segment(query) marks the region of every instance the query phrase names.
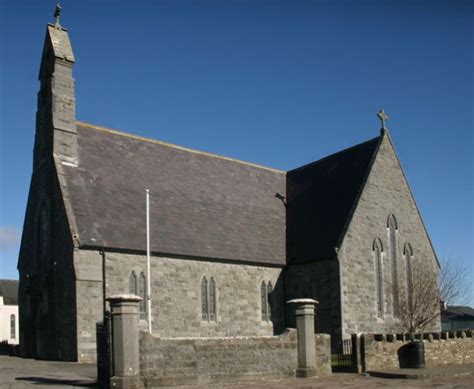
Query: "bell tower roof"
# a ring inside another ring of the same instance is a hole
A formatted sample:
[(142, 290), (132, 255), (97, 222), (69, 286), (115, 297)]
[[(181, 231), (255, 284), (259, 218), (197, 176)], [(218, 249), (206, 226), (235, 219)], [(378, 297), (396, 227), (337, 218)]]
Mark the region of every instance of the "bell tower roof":
[(70, 40), (68, 34), (67, 29), (59, 25), (55, 25), (49, 23), (47, 27), (47, 32), (51, 41), (54, 54), (55, 58), (62, 59), (74, 63), (75, 60)]
[(39, 75), (40, 80), (45, 76), (52, 71), (51, 66), (57, 60), (63, 61), (72, 65), (75, 61), (71, 43), (68, 34), (67, 29), (61, 26), (59, 22), (59, 16), (62, 8), (58, 5), (56, 8), (54, 15), (56, 19), (55, 23), (48, 23), (42, 57)]

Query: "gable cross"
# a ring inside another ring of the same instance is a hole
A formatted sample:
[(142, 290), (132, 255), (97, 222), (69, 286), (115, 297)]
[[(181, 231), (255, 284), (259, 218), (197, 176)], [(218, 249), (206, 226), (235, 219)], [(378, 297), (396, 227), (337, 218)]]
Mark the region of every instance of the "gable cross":
[(62, 9), (61, 5), (58, 3), (55, 8), (54, 16), (55, 18), (55, 26), (58, 27), (60, 26), (60, 16)]
[(382, 125), (382, 129), (386, 129), (385, 125), (385, 121), (388, 120), (389, 117), (386, 114), (383, 109), (379, 111), (377, 115), (381, 121)]

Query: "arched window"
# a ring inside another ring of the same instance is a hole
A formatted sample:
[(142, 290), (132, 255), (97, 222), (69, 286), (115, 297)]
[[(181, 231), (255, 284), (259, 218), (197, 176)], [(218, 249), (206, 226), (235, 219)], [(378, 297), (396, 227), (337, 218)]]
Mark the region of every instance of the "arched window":
[(267, 307), (266, 300), (266, 285), (265, 281), (262, 281), (260, 289), (261, 310), (261, 314), (262, 320), (266, 320), (266, 311)]
[(215, 321), (216, 319), (216, 287), (214, 278), (211, 277), (209, 284), (209, 320), (211, 321)]
[(136, 271), (132, 271), (129, 277), (129, 291), (132, 295), (133, 294), (137, 295), (138, 286), (137, 285), (137, 276), (135, 272)]
[(11, 314), (10, 317), (10, 338), (12, 339), (16, 339), (16, 319), (14, 314)]
[(271, 281), (269, 281), (267, 285), (267, 321), (271, 321), (271, 296), (273, 291), (273, 287)]
[(201, 281), (201, 312), (202, 320), (209, 321), (216, 321), (217, 316), (216, 313), (217, 300), (216, 293), (216, 284), (215, 280), (212, 276), (209, 281), (209, 283), (205, 275)]
[(376, 296), (377, 316), (381, 318), (384, 313), (384, 294), (383, 287), (384, 289), (383, 282), (383, 264), (382, 260), (383, 248), (381, 241), (377, 238), (373, 243), (373, 247), (375, 267), (375, 276)]
[(140, 318), (145, 320), (146, 316), (146, 298), (147, 300), (146, 291), (146, 277), (143, 271), (140, 274), (139, 281), (138, 296), (142, 298), (142, 299), (139, 304), (140, 312)]
[(268, 282), (262, 281), (260, 289), (261, 310), (262, 318), (263, 321), (271, 321), (271, 308), (270, 299), (273, 289), (271, 281)]
[(146, 319), (146, 277), (143, 271), (139, 271), (140, 273), (138, 276), (137, 273), (134, 269), (129, 276), (129, 289), (131, 294), (134, 294), (142, 298), (139, 304), (140, 315), (140, 319)]
[(403, 254), (405, 258), (406, 270), (406, 279), (407, 295), (407, 299), (408, 307), (410, 312), (412, 311), (413, 299), (413, 276), (412, 271), (413, 262), (412, 264), (413, 258), (413, 250), (409, 242), (404, 245), (404, 250)]
[(399, 290), (398, 273), (397, 250), (397, 230), (398, 228), (397, 221), (394, 215), (390, 215), (387, 223), (389, 239), (389, 248), (391, 269), (392, 281), (392, 309), (394, 317), (399, 317), (400, 310), (399, 301)]
[(207, 279), (205, 276), (202, 278), (201, 285), (201, 304), (202, 320), (209, 320), (209, 317), (208, 312), (209, 314), (208, 300), (207, 295), (208, 297), (208, 284)]
[(43, 199), (38, 209), (38, 212), (36, 218), (35, 244), (36, 264), (39, 273), (45, 274), (47, 269), (46, 250), (47, 239), (48, 233), (48, 221), (47, 214), (46, 203)]

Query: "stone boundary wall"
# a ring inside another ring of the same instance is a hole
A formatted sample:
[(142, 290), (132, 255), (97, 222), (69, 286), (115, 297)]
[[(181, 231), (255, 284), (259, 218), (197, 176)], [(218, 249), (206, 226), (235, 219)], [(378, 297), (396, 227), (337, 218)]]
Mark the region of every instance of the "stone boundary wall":
[[(474, 364), (474, 335), (472, 330), (467, 331), (459, 331), (428, 333), (416, 336), (417, 339), (423, 339), (425, 346), (425, 363), (427, 367), (432, 367), (448, 365), (470, 364)], [(360, 336), (360, 350), (361, 370), (366, 371), (399, 369), (398, 351), (401, 347), (410, 341), (410, 336), (403, 334), (392, 335), (372, 334), (365, 334)]]
[[(279, 378), (293, 376), (298, 365), (297, 356), (297, 338), (296, 331), (291, 329), (278, 336), (258, 337), (186, 338), (159, 338), (140, 330), (139, 341), (140, 369), (141, 382), (144, 387), (177, 386), (182, 385), (205, 384), (220, 382), (239, 382), (257, 379)], [(315, 334), (315, 343), (318, 375), (326, 375), (331, 373), (330, 336), (325, 334)]]

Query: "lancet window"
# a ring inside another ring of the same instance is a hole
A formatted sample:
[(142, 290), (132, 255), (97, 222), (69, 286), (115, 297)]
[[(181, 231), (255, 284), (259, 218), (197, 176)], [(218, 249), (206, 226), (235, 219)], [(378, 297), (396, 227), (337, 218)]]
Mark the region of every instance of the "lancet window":
[(412, 269), (413, 263), (413, 251), (412, 247), (410, 243), (406, 243), (404, 247), (404, 253), (406, 269), (406, 275), (407, 297), (407, 301), (410, 312), (412, 310), (413, 300), (413, 267)]
[(216, 283), (213, 277), (208, 280), (206, 276), (204, 276), (201, 281), (201, 314), (202, 320), (207, 321), (216, 321)]
[(273, 290), (273, 287), (271, 281), (266, 282), (262, 281), (260, 289), (261, 311), (262, 320), (265, 321), (271, 321), (271, 294)]
[(133, 270), (129, 277), (129, 289), (130, 293), (138, 296), (142, 299), (139, 304), (140, 315), (140, 319), (146, 319), (146, 274), (142, 271), (137, 271)]
[(399, 317), (400, 310), (399, 301), (399, 291), (398, 270), (397, 247), (397, 231), (398, 227), (396, 219), (394, 215), (390, 215), (387, 223), (389, 239), (389, 248), (391, 268), (392, 282), (392, 311), (394, 317)]
[(375, 278), (377, 315), (378, 317), (382, 318), (384, 314), (384, 296), (383, 273), (383, 247), (380, 239), (376, 239), (373, 244), (373, 248), (375, 267)]

